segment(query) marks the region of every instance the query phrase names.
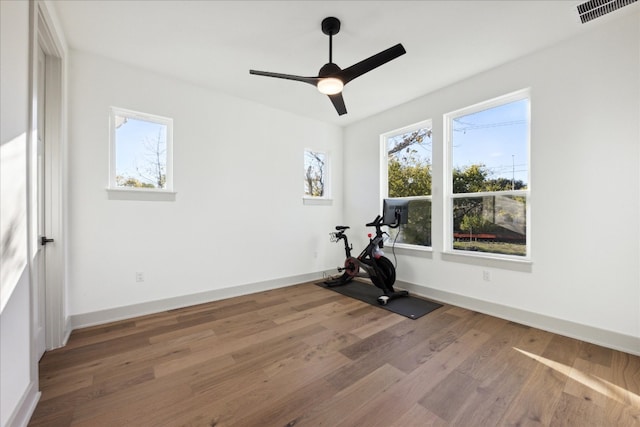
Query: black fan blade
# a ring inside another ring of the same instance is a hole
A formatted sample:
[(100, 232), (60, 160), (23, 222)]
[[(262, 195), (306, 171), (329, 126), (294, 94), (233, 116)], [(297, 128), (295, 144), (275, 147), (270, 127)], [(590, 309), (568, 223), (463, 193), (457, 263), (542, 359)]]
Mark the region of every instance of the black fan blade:
[(339, 115), (343, 115), (347, 113), (347, 112), (343, 97), (342, 98), (342, 93), (337, 93), (339, 94), (332, 95), (328, 95), (335, 108)]
[(342, 70), (336, 75), (342, 80), (345, 85), (350, 81), (384, 64), (406, 53), (406, 51), (401, 43), (394, 46), (368, 58)]
[(258, 75), (277, 78), (285, 79), (303, 82), (317, 86), (317, 82), (319, 81), (319, 77), (306, 77), (294, 75), (285, 74), (268, 72), (252, 70), (249, 70), (250, 74)]

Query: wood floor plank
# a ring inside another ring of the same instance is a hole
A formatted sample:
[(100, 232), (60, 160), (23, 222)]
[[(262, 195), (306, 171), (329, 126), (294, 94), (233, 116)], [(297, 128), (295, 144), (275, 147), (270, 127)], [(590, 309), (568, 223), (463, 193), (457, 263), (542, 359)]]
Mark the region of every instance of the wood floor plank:
[[(135, 320), (127, 321), (112, 323), (105, 325), (90, 327), (79, 330), (73, 331), (65, 347), (65, 351), (66, 351), (72, 348), (80, 347), (97, 342), (103, 341), (110, 338), (118, 338), (130, 334), (136, 334), (140, 332)], [(61, 351), (61, 349), (57, 349), (47, 353), (51, 356), (56, 353), (56, 350)], [(176, 323), (175, 318), (172, 323)]]
[[(445, 427), (449, 425), (448, 423), (429, 411), (423, 406), (417, 403), (395, 421), (388, 427)], [(465, 424), (469, 426), (473, 424)]]
[(191, 391), (188, 385), (176, 383), (164, 388), (139, 387), (125, 394), (112, 394), (108, 404), (98, 399), (91, 401), (89, 405), (82, 406), (75, 411), (72, 425), (80, 427), (92, 427), (104, 425), (137, 426), (154, 425), (149, 423), (153, 416), (161, 412), (170, 401), (183, 400), (191, 395)]
[(334, 394), (329, 398), (317, 403), (296, 420), (296, 425), (305, 426), (321, 426), (332, 427), (337, 425), (341, 422), (344, 415), (360, 407), (372, 399), (384, 392), (392, 385), (396, 383), (406, 375), (390, 365), (385, 364), (373, 372), (347, 387)]
[[(303, 349), (281, 360), (286, 369), (274, 371), (267, 373), (268, 369), (259, 369), (256, 374), (249, 377), (250, 382), (257, 376), (261, 381), (255, 381), (251, 387), (247, 387), (243, 390), (237, 387), (213, 394), (211, 388), (197, 394), (194, 398), (196, 402), (204, 402), (199, 411), (206, 411), (209, 418), (216, 420), (216, 425), (226, 425), (234, 423), (239, 419), (254, 416), (258, 418), (265, 411), (269, 411), (272, 417), (273, 413), (270, 407), (285, 396), (294, 395), (300, 395), (310, 402), (314, 403), (320, 401), (319, 396), (304, 394), (300, 391), (315, 382), (320, 381), (318, 385), (323, 391), (326, 384), (322, 378), (326, 370), (332, 370), (347, 363), (348, 359), (338, 353), (333, 353), (326, 357), (320, 358), (307, 357), (309, 349)], [(176, 420), (178, 425), (187, 424), (195, 422), (191, 413), (192, 418), (180, 419)], [(231, 380), (229, 385), (244, 383)], [(331, 386), (331, 394), (335, 393), (335, 389)]]
[[(339, 352), (343, 349), (359, 341), (361, 338), (347, 332), (341, 332), (329, 329), (309, 337), (305, 337), (303, 341), (318, 352), (324, 354), (335, 352)], [(325, 326), (324, 321), (321, 326)]]
[(634, 356), (620, 352), (614, 352), (611, 361), (613, 383), (625, 397), (628, 403), (640, 406), (639, 398), (640, 394), (640, 357)]
[(219, 369), (225, 369), (234, 365), (236, 362), (231, 355), (225, 354), (220, 356), (214, 357), (206, 350), (196, 352), (192, 352), (185, 356), (163, 362), (158, 363), (153, 366), (153, 371), (156, 378), (159, 378), (176, 373), (183, 375), (188, 375), (190, 368), (195, 369), (199, 369), (201, 365), (212, 365)]
[[(558, 405), (567, 381), (567, 376), (562, 373), (553, 367), (543, 363), (539, 363), (532, 371), (527, 381), (518, 392), (501, 421), (509, 425), (550, 425), (557, 406)], [(566, 361), (572, 357), (563, 356), (562, 360)], [(558, 365), (566, 366), (559, 362)], [(540, 359), (549, 360), (545, 358)]]
[[(271, 399), (269, 403), (260, 405), (253, 411), (249, 415), (236, 417), (228, 423), (221, 424), (221, 426), (239, 427), (254, 426), (291, 426), (296, 425), (304, 412), (317, 404), (317, 401), (324, 401), (334, 395), (336, 391), (331, 384), (327, 383), (324, 379), (320, 378), (302, 387), (287, 393), (283, 393), (274, 399)], [(313, 399), (308, 398), (313, 395)]]
[(213, 330), (213, 322), (208, 322), (183, 328), (181, 329), (155, 334), (149, 336), (149, 343), (153, 344), (155, 343), (171, 341), (177, 344), (188, 342), (195, 339), (196, 340), (211, 336), (215, 334)]
[[(548, 425), (585, 426), (596, 426), (619, 425), (617, 424), (609, 424), (605, 422), (605, 415), (603, 411), (592, 402), (566, 393), (561, 393), (556, 409), (553, 413), (553, 416)], [(588, 420), (588, 424), (585, 424), (585, 420)]]
[(417, 329), (417, 334), (415, 334), (415, 345), (404, 349), (396, 355), (390, 363), (404, 372), (409, 373), (416, 369), (419, 366), (427, 362), (436, 354), (454, 341), (458, 337), (455, 333), (451, 331), (451, 327), (461, 320), (460, 318), (446, 314), (445, 315), (437, 317)]
[(363, 339), (382, 331), (406, 319), (402, 316), (388, 312), (379, 311), (378, 316), (374, 317), (369, 321), (360, 327), (352, 329), (351, 333)]
[(564, 389), (564, 392), (576, 398), (581, 399), (596, 405), (602, 408), (606, 408), (608, 401), (612, 399), (622, 403), (628, 403), (620, 396), (618, 396), (614, 389), (610, 386), (612, 378), (611, 368), (597, 363), (588, 362), (583, 359), (577, 358), (571, 369), (568, 373), (569, 377)]
[(364, 326), (374, 319), (378, 318), (382, 309), (377, 308), (352, 298), (348, 298), (343, 301), (344, 307), (344, 311), (331, 316), (322, 322), (323, 326), (334, 331), (339, 332), (351, 333), (351, 331)]
[(451, 425), (470, 426), (476, 425), (485, 426), (498, 426), (506, 410), (510, 407), (518, 392), (526, 382), (528, 377), (528, 370), (515, 364), (504, 364), (504, 358), (499, 358), (500, 362), (490, 365), (495, 368), (497, 372), (484, 376), (484, 380), (475, 379), (480, 382), (468, 395), (465, 403), (451, 420)]
[(433, 357), (429, 363), (421, 365), (410, 374), (389, 388), (386, 392), (349, 414), (338, 426), (387, 426), (393, 423), (398, 415), (408, 411), (430, 391), (436, 388), (467, 356), (469, 351), (473, 351), (491, 336), (475, 330), (469, 330)]
[(216, 426), (271, 427), (316, 426), (368, 427), (455, 426), (640, 426), (640, 357), (620, 352), (454, 306), (446, 305), (414, 321), (310, 283), (306, 283), (73, 331), (68, 346), (46, 353), (39, 365), (42, 396), (28, 425), (49, 427), (88, 426)]
[(469, 402), (470, 397), (480, 385), (480, 381), (457, 370), (452, 370), (440, 383), (437, 388), (431, 390), (421, 399), (417, 401), (431, 412), (447, 422), (451, 422)]

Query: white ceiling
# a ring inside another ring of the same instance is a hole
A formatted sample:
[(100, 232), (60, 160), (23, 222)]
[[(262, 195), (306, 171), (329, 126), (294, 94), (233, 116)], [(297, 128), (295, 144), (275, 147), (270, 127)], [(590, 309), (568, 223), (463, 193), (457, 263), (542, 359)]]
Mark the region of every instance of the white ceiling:
[[(58, 0), (53, 2), (69, 45), (73, 49), (90, 52), (300, 115), (343, 126), (387, 109), (578, 34), (625, 14), (637, 12), (639, 2), (586, 24), (580, 23), (576, 7), (582, 1), (503, 1), (174, 1)], [(340, 33), (333, 37), (333, 60), (343, 69), (399, 42), (405, 46), (406, 54), (350, 82), (343, 91), (348, 114), (338, 117), (329, 99), (310, 85), (298, 82), (250, 75), (249, 69), (315, 77), (322, 65), (328, 61), (329, 38), (320, 30), (320, 23), (326, 16), (335, 16), (343, 22)]]

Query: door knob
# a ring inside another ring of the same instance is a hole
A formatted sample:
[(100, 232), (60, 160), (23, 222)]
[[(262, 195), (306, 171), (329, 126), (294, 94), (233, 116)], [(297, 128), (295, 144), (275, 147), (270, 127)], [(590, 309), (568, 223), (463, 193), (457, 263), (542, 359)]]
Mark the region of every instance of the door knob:
[(54, 242), (54, 239), (52, 238), (48, 238), (45, 236), (41, 236), (40, 242), (42, 246), (47, 245), (45, 244)]

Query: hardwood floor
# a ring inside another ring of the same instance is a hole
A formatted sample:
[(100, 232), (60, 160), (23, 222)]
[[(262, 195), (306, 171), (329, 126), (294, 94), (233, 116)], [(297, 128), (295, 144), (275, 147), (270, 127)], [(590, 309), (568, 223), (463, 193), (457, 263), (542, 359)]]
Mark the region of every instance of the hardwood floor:
[(74, 331), (66, 347), (45, 353), (40, 365), (41, 398), (29, 426), (398, 426), (601, 426), (640, 426), (640, 357), (623, 353), (448, 305), (414, 321), (308, 283)]

